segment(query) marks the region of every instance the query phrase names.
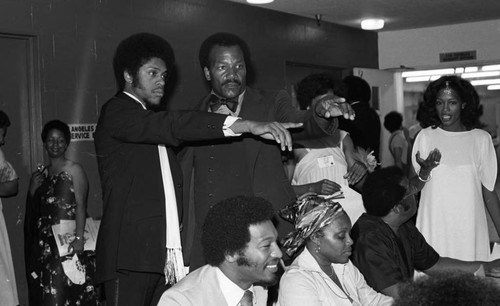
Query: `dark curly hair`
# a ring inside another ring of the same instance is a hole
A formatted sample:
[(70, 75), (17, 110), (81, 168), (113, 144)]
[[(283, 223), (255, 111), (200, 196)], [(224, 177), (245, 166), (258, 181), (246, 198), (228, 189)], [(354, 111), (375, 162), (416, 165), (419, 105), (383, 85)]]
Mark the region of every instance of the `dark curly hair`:
[(213, 266), (219, 266), (225, 259), (225, 255), (231, 255), (243, 251), (250, 240), (249, 226), (273, 219), (274, 213), (272, 205), (266, 200), (260, 197), (236, 196), (221, 201), (212, 207), (207, 214), (203, 227), (202, 238), (203, 253), (208, 263)]
[(390, 111), (384, 118), (384, 126), (388, 131), (392, 133), (393, 132), (400, 129), (402, 125), (403, 119), (403, 117), (401, 113), (394, 111)]
[(470, 82), (454, 75), (449, 75), (447, 76), (443, 76), (429, 84), (424, 93), (423, 100), (418, 107), (422, 109), (421, 118), (421, 126), (424, 128), (429, 127), (437, 128), (441, 123), (441, 121), (436, 110), (436, 100), (440, 91), (448, 86), (455, 91), (458, 96), (465, 105), (460, 114), (461, 123), (469, 130), (482, 126), (481, 125), (479, 118), (482, 112), (482, 109), (480, 105), (479, 96), (475, 89)]
[(347, 76), (342, 80), (346, 88), (346, 96), (347, 102), (351, 103), (357, 101), (363, 103), (368, 104), (371, 98), (371, 88), (367, 81), (357, 76)]
[(406, 192), (406, 188), (401, 185), (404, 175), (403, 171), (399, 168), (394, 166), (378, 169), (372, 173), (368, 174), (362, 188), (362, 200), (367, 213), (370, 215), (381, 217), (386, 216), (394, 206), (402, 200)]
[(47, 139), (49, 132), (54, 129), (62, 132), (67, 145), (69, 145), (69, 144), (71, 140), (71, 135), (69, 127), (67, 124), (59, 120), (51, 120), (45, 124), (42, 130), (41, 135), (42, 141), (45, 143)]
[(471, 274), (467, 274), (462, 272), (442, 272), (435, 275), (422, 277), (413, 282), (404, 283), (399, 292), (399, 297), (395, 299), (393, 306), (415, 306), (454, 305), (481, 306), (493, 306), (500, 305), (500, 289), (492, 280), (485, 278), (477, 277)]
[(318, 73), (309, 75), (296, 84), (295, 89), (298, 102), (299, 102), (300, 108), (304, 110), (311, 105), (311, 101), (316, 97), (327, 93), (328, 90), (333, 90), (334, 94), (338, 96), (345, 97), (345, 89), (342, 82), (336, 80), (332, 74), (324, 72), (326, 73)]
[(11, 124), (10, 120), (8, 116), (4, 111), (0, 111), (0, 128), (8, 128)]
[(199, 54), (199, 62), (202, 69), (205, 67), (209, 68), (211, 66), (210, 59), (210, 53), (212, 49), (216, 46), (230, 47), (235, 46), (239, 46), (243, 54), (246, 65), (250, 65), (250, 54), (248, 46), (245, 41), (236, 35), (231, 33), (222, 32), (218, 32), (210, 36), (203, 41), (200, 47)]
[(140, 67), (153, 58), (159, 58), (163, 60), (169, 73), (171, 73), (174, 67), (175, 58), (174, 57), (174, 53), (169, 43), (164, 39), (157, 35), (149, 33), (139, 33), (128, 37), (119, 44), (115, 52), (113, 60), (113, 67), (116, 81), (119, 89), (122, 90), (125, 85), (125, 80), (123, 74), (125, 71), (135, 77)]

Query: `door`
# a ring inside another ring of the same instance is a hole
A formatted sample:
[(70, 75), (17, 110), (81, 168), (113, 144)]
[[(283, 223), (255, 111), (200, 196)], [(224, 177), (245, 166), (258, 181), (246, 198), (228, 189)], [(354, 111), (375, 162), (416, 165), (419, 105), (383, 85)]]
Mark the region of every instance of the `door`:
[(2, 73), (0, 77), (0, 109), (7, 113), (12, 124), (8, 129), (5, 144), (2, 148), (7, 160), (13, 165), (19, 177), (19, 192), (17, 196), (10, 198), (2, 199), (3, 207), (3, 212), (7, 226), (13, 258), (20, 305), (27, 305), (27, 288), (24, 264), (23, 227), (24, 221), (25, 201), (32, 170), (37, 162), (42, 162), (42, 149), (40, 137), (40, 104), (36, 103), (38, 88), (34, 80), (36, 67), (33, 60), (35, 51), (34, 36), (19, 36), (0, 33), (0, 67), (2, 67)]

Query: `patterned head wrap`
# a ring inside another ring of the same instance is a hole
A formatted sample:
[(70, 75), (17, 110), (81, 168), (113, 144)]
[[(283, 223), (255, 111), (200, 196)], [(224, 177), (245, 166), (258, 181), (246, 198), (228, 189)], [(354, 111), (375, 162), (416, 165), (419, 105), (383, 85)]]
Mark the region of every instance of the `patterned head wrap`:
[(285, 207), (279, 211), (279, 214), (286, 220), (295, 224), (295, 229), (286, 236), (282, 241), (282, 242), (287, 254), (291, 256), (303, 245), (306, 239), (316, 232), (328, 225), (337, 217), (345, 211), (339, 203), (333, 201), (332, 199), (328, 200), (315, 195), (308, 195)]

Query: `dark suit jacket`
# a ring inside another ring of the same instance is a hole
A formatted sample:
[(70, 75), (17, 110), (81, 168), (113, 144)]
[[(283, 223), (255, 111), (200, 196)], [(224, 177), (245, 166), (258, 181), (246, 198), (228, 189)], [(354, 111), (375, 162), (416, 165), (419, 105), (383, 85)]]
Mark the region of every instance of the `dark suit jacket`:
[[(204, 264), (200, 243), (202, 225), (210, 207), (223, 199), (237, 195), (260, 196), (270, 201), (276, 210), (294, 201), (296, 197), (284, 170), (279, 146), (273, 141), (266, 141), (261, 138), (250, 135), (244, 135), (243, 137), (229, 138), (216, 142), (191, 144), (180, 152), (181, 163), (184, 175), (184, 196), (185, 210), (189, 212), (184, 214), (183, 225), (188, 228), (183, 234), (183, 248), (185, 252), (185, 259), (192, 267), (196, 268)], [(291, 105), (291, 98), (285, 90), (277, 93), (262, 93), (247, 87), (239, 116), (245, 119), (259, 121), (304, 122), (304, 127), (293, 132), (294, 140), (333, 134), (337, 126), (337, 120), (333, 119), (327, 122), (319, 118), (310, 111), (300, 111)], [(282, 219), (278, 227), (278, 232), (282, 235), (293, 229), (292, 225)], [(208, 111), (209, 94), (196, 108), (204, 111)]]
[(140, 104), (121, 91), (102, 107), (95, 134), (95, 144), (103, 194), (103, 215), (100, 227), (96, 249), (97, 273), (97, 281), (100, 282), (116, 278), (117, 271), (125, 270), (163, 274), (166, 251), (165, 230), (166, 226), (165, 199), (159, 161), (158, 144), (166, 144), (180, 214), (182, 210), (182, 173), (171, 147), (176, 146), (182, 141), (223, 137), (222, 126), (226, 116), (193, 111), (159, 112), (144, 110)]
[(374, 156), (380, 161), (379, 157), (380, 149), (380, 139), (381, 127), (379, 115), (367, 102), (361, 102), (351, 105), (355, 113), (355, 120), (349, 120), (342, 118), (339, 121), (339, 128), (348, 132), (352, 138), (354, 146), (358, 146), (366, 149), (374, 150)]

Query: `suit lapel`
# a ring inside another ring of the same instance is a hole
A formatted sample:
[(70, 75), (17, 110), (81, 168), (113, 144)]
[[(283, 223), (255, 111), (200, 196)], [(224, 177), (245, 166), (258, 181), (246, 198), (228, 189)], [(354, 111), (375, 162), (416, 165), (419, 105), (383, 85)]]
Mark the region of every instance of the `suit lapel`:
[(217, 305), (226, 306), (228, 306), (227, 303), (226, 299), (221, 289), (219, 281), (217, 277), (216, 267), (209, 267), (210, 271), (206, 271), (211, 275), (204, 281), (204, 284), (206, 284), (212, 288), (206, 291), (209, 294), (205, 297), (205, 301), (217, 301)]
[(203, 98), (197, 105), (195, 109), (203, 111), (208, 111), (210, 98), (211, 94), (209, 94)]
[[(243, 119), (249, 120), (260, 121), (268, 121), (267, 107), (263, 100), (263, 96), (257, 92), (247, 87), (240, 115)], [(245, 137), (243, 141), (245, 148), (245, 154), (247, 159), (248, 169), (249, 169), (252, 181), (253, 181), (253, 171), (258, 154), (259, 151), (263, 143), (264, 142), (260, 139), (257, 140), (254, 138), (259, 136), (254, 136), (252, 137)]]

